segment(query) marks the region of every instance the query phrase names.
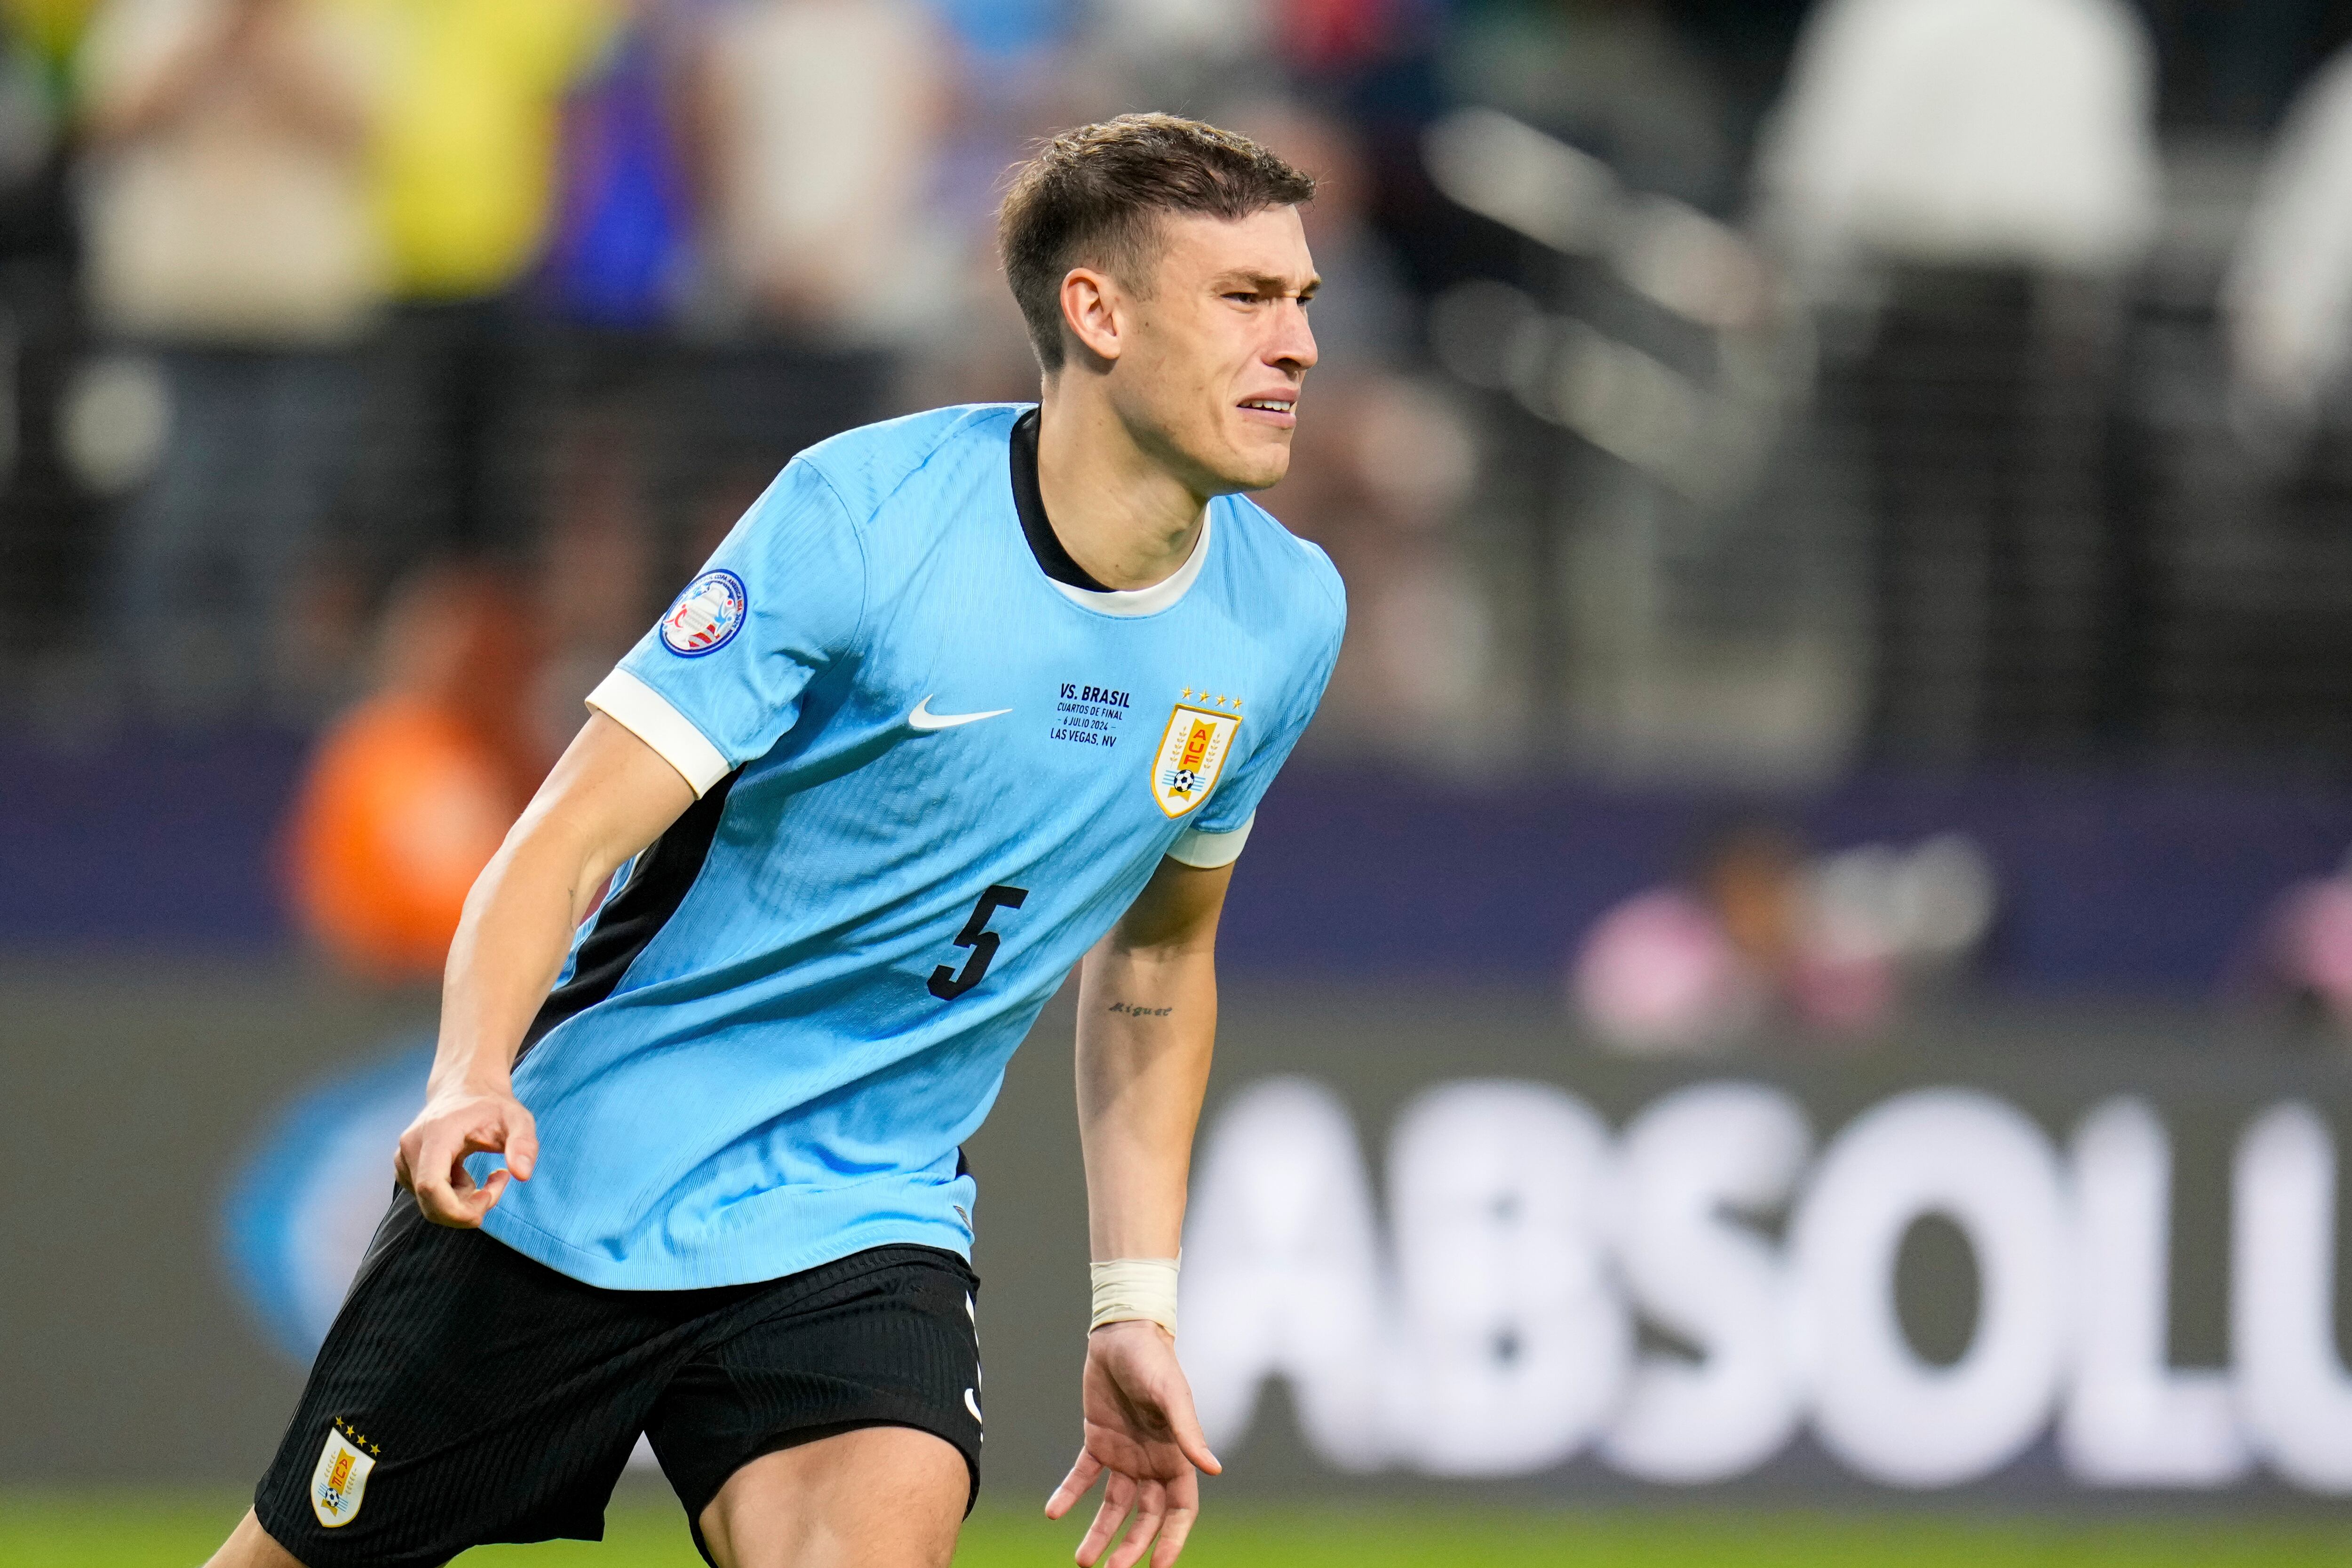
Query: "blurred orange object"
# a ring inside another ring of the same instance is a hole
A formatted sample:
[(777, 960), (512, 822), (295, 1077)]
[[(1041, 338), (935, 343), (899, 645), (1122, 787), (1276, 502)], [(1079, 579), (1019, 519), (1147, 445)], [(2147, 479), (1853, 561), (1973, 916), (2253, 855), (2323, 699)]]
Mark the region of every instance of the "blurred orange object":
[(313, 763), (295, 823), (292, 846), (295, 900), (307, 927), (340, 961), (377, 979), (425, 978), (440, 971), (470, 885), (497, 848), (514, 812), (506, 780), (466, 727), (430, 703), (390, 696), (363, 703), (331, 731)]
[(426, 980), (439, 974), (471, 884), (496, 850), (547, 762), (528, 716), (530, 689), (538, 657), (533, 618), (498, 574), (462, 567), (429, 572), (403, 589), (385, 616), (379, 690), (332, 724), (311, 762), (287, 834), (289, 892), (304, 929), (339, 962), (366, 977), (387, 982)]

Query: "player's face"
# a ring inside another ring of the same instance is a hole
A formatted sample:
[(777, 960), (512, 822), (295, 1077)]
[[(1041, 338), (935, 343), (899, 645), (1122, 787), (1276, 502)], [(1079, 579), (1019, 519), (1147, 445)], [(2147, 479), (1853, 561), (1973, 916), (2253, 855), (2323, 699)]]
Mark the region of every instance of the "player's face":
[(1162, 245), (1149, 295), (1138, 301), (1134, 340), (1123, 349), (1115, 374), (1132, 426), (1148, 431), (1165, 459), (1202, 494), (1256, 489), (1274, 485), (1287, 472), (1302, 380), (1318, 357), (1305, 307), (1318, 285), (1297, 211), (1286, 205), (1236, 220), (1189, 216), (1163, 217)]

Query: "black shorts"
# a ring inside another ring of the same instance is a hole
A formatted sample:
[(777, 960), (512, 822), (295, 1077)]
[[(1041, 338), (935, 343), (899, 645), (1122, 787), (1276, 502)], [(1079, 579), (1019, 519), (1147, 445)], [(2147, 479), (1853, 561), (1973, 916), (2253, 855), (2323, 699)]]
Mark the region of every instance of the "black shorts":
[(255, 1499), (259, 1523), (309, 1568), (428, 1568), (479, 1543), (602, 1538), (604, 1509), (641, 1431), (646, 1434), (702, 1546), (698, 1516), (735, 1470), (761, 1455), (856, 1427), (901, 1425), (939, 1435), (963, 1453), (977, 1497), (981, 1436), (974, 1273), (954, 1254), (913, 1245), (875, 1248), (772, 1282), (693, 1290), (607, 1290), (579, 1283), (476, 1231), (433, 1226), (404, 1193), (382, 1226), (321, 1349), (295, 1415)]

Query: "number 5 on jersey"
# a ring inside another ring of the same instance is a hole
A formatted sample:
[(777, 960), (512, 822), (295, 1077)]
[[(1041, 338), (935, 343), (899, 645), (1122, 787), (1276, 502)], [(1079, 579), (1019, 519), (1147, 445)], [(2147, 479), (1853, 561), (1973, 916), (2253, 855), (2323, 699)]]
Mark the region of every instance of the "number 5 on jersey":
[(1001, 943), (1001, 934), (987, 929), (988, 922), (998, 908), (1019, 909), (1026, 900), (1028, 890), (1006, 885), (992, 885), (981, 895), (970, 918), (955, 940), (955, 945), (972, 950), (959, 973), (943, 964), (935, 970), (927, 985), (932, 995), (951, 1002), (982, 982)]

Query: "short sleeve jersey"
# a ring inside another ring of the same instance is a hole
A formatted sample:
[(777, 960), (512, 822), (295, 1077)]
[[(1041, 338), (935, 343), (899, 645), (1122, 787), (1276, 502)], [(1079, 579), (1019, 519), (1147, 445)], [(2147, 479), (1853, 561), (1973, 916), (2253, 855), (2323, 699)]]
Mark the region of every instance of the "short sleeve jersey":
[(510, 1186), (484, 1227), (517, 1250), (600, 1288), (681, 1289), (773, 1279), (875, 1246), (912, 1242), (969, 1254), (975, 1189), (958, 1147), (990, 1109), (1010, 1056), (1073, 965), (1126, 910), (1166, 856), (1210, 866), (1236, 857), (1261, 797), (1314, 711), (1336, 658), (1345, 616), (1341, 584), (1327, 558), (1244, 498), (1214, 500), (1190, 558), (1164, 583), (1129, 593), (1088, 593), (1049, 577), (1034, 545), (1034, 482), (1017, 500), (1012, 435), (1020, 406), (946, 409), (856, 430), (809, 449), (785, 468), (668, 612), (589, 700), (678, 767), (698, 801), (617, 876), (529, 1034), (513, 1081), (542, 1140), (533, 1180)]

